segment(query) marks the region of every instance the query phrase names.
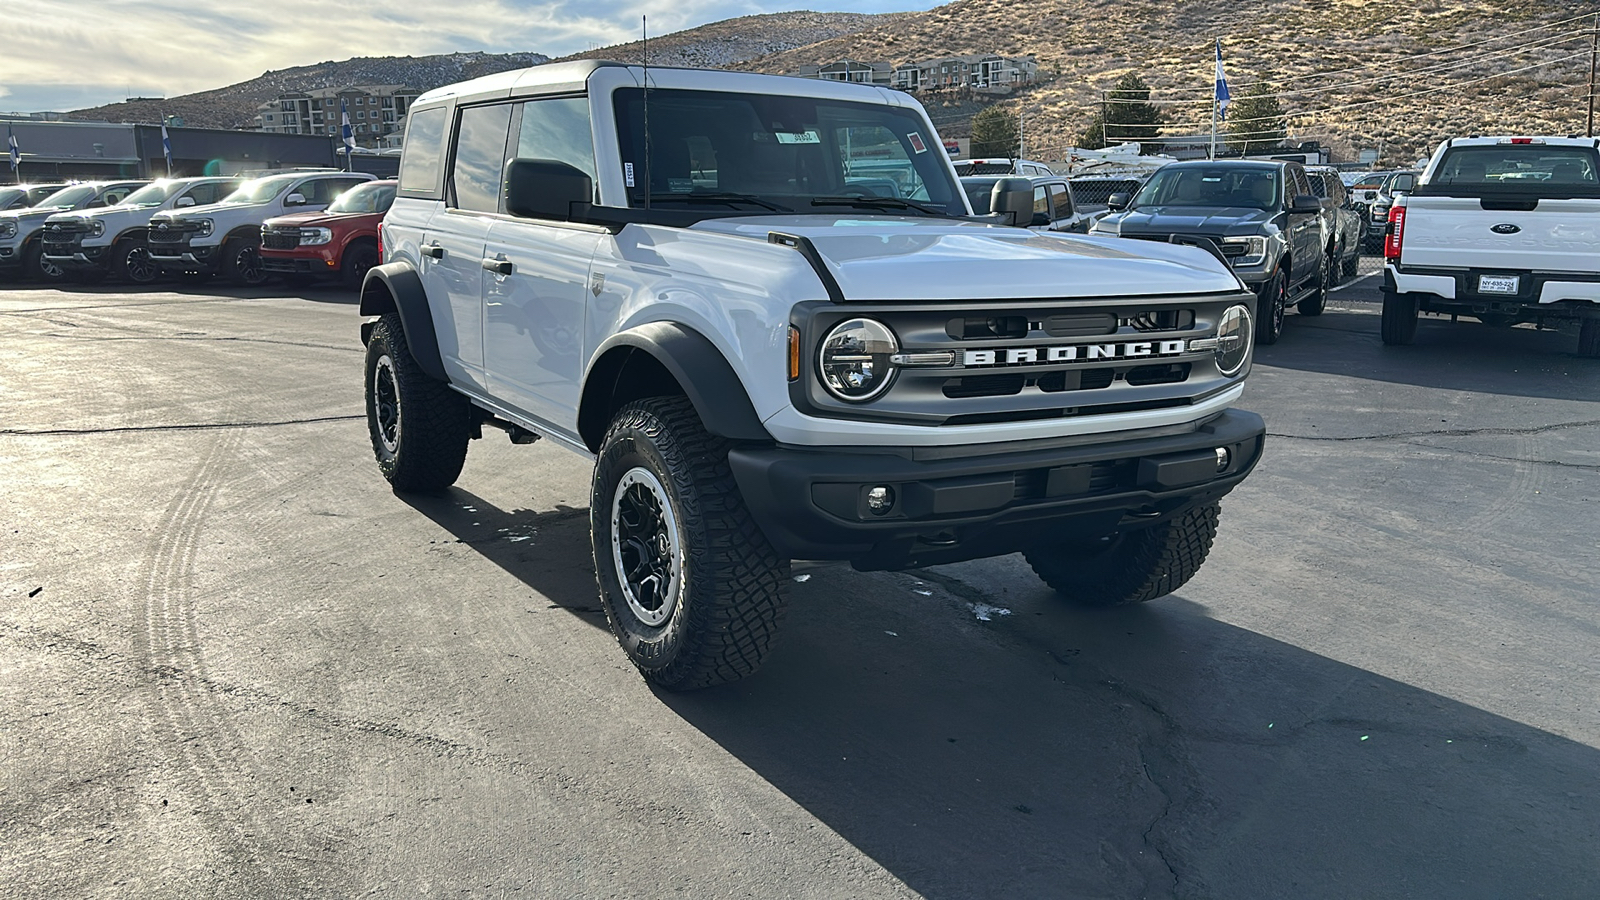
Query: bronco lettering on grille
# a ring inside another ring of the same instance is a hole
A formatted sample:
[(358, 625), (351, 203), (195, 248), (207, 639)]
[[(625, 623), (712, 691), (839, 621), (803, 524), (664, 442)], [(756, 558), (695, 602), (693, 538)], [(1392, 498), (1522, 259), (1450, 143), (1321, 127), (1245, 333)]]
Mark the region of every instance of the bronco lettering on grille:
[(1186, 341), (1181, 340), (1154, 341), (1037, 347), (966, 350), (963, 354), (963, 367), (974, 367), (1030, 365), (1110, 359), (1136, 359), (1178, 355), (1186, 352)]

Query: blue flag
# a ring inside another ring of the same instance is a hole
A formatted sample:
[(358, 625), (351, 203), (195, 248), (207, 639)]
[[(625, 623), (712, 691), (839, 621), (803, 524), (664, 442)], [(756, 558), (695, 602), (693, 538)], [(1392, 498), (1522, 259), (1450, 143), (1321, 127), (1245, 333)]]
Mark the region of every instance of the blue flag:
[(161, 129), (161, 134), (163, 150), (168, 174), (170, 177), (172, 166), (172, 155), (170, 141), (166, 123), (164, 119)]
[(21, 156), (18, 143), (10, 126), (8, 124), (8, 146), (10, 165), (14, 173), (19, 169)]
[(342, 152), (348, 155), (352, 153), (356, 147), (354, 136), (348, 113), (347, 101), (341, 98), (341, 135), (343, 146)]
[(1227, 108), (1230, 101), (1230, 95), (1224, 74), (1219, 38), (1216, 43), (1215, 84), (1215, 99), (1220, 116), (1225, 118)]

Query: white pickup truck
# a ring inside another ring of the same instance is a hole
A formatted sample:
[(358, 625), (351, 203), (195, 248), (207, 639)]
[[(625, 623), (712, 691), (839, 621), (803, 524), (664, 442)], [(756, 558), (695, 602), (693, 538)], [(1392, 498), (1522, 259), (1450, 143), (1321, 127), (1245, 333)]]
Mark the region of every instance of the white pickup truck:
[(1419, 312), (1472, 316), (1487, 325), (1501, 327), (1527, 322), (1543, 328), (1578, 321), (1580, 356), (1600, 358), (1600, 139), (1548, 137), (1475, 137), (1448, 140), (1437, 149), (1419, 180), (1395, 185), (1400, 196), (1389, 214), (1384, 246), (1385, 260), (1381, 333), (1384, 344), (1410, 344), (1414, 338)]

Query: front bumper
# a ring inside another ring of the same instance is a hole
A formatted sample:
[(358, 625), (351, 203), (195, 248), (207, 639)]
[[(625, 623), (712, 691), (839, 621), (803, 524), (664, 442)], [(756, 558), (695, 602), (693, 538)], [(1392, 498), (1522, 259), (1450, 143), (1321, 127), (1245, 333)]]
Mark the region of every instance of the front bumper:
[(104, 246), (76, 246), (65, 250), (59, 245), (44, 244), (43, 258), (66, 270), (73, 271), (93, 271), (107, 269), (108, 248)]
[(283, 252), (273, 252), (263, 247), (259, 252), (263, 271), (275, 274), (296, 275), (317, 278), (333, 278), (339, 276), (338, 260), (331, 257), (331, 253), (317, 253), (313, 255), (289, 255)]
[(169, 273), (188, 272), (215, 273), (220, 260), (219, 246), (187, 245), (164, 245), (152, 242), (149, 246), (150, 256), (163, 272)]
[[(1051, 541), (1094, 538), (1124, 527), (1147, 526), (1195, 505), (1222, 497), (1245, 478), (1259, 460), (1264, 442), (1264, 421), (1254, 413), (1231, 408), (1198, 425), (1114, 442), (1076, 438), (1064, 446), (985, 453), (969, 445), (954, 449), (973, 455), (949, 456), (951, 448), (908, 448), (876, 453), (842, 449), (816, 450), (782, 446), (736, 447), (729, 452), (730, 467), (752, 516), (780, 554), (791, 558), (848, 560), (862, 570), (899, 569), (1000, 555)], [(894, 504), (880, 515), (868, 508), (868, 491), (880, 485), (892, 490)], [(1227, 463), (1218, 468), (1216, 449), (1227, 449)]]

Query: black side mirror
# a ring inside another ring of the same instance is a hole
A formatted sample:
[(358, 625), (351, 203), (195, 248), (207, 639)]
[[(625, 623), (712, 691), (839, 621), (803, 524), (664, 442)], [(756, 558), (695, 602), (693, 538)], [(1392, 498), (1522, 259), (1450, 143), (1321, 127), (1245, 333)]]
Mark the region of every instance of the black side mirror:
[(1107, 209), (1114, 212), (1126, 210), (1131, 202), (1131, 194), (1127, 192), (1115, 192), (1110, 194), (1107, 200)]
[(507, 167), (504, 188), (506, 211), (517, 217), (567, 221), (585, 218), (593, 201), (593, 181), (589, 175), (569, 164), (551, 160), (529, 159), (512, 159)]
[(1322, 201), (1314, 195), (1306, 194), (1295, 196), (1290, 208), (1290, 213), (1319, 213), (1322, 208)]
[(1032, 221), (1034, 206), (1034, 188), (1030, 179), (1017, 177), (999, 178), (992, 187), (990, 207), (991, 212), (1000, 215), (1008, 225), (1018, 225)]
[(1051, 219), (1047, 214), (1035, 212), (1032, 217), (1029, 225), (1035, 227), (1047, 226), (1051, 224)]
[(1415, 190), (1416, 184), (1416, 175), (1408, 173), (1404, 173), (1395, 176), (1390, 186), (1391, 193), (1408, 193)]

